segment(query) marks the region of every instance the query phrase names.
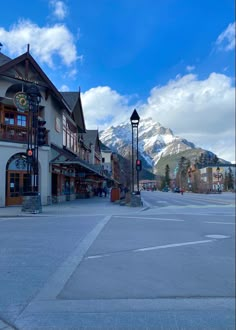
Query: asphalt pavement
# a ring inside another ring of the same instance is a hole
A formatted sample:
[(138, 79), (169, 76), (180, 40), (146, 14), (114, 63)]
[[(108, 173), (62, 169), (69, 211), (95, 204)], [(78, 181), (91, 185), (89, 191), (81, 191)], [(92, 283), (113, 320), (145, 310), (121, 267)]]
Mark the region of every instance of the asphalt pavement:
[[(235, 230), (234, 207), (231, 202), (220, 203), (217, 199), (210, 204), (200, 196), (179, 196), (157, 193), (144, 194), (144, 207), (129, 207), (110, 202), (109, 198), (99, 197), (72, 201), (43, 207), (43, 212), (39, 214), (27, 214), (22, 212), (20, 207), (0, 208), (0, 320), (0, 329), (39, 330), (123, 330), (127, 329), (132, 330), (188, 330), (235, 330)], [(162, 202), (162, 206), (151, 206), (149, 196)], [(171, 204), (179, 200), (186, 204), (179, 206)]]
[[(115, 214), (123, 214), (130, 213), (134, 214), (143, 211), (147, 207), (138, 207), (132, 208), (128, 206), (120, 205), (119, 201), (111, 202), (109, 196), (105, 197), (94, 197), (86, 199), (77, 199), (73, 201), (67, 201), (63, 203), (47, 205), (42, 207), (42, 213), (35, 214), (23, 212), (21, 206), (0, 207), (0, 221), (12, 220), (24, 218), (35, 219), (45, 217), (56, 217), (66, 219), (67, 216), (75, 216), (75, 218), (78, 214), (81, 216), (86, 216), (90, 214), (100, 216), (105, 216)], [(7, 320), (7, 317), (1, 318), (1, 308), (0, 310), (0, 330), (6, 330), (17, 329), (13, 323)], [(7, 298), (1, 297), (5, 300)], [(2, 297), (3, 295), (3, 289), (2, 291)]]

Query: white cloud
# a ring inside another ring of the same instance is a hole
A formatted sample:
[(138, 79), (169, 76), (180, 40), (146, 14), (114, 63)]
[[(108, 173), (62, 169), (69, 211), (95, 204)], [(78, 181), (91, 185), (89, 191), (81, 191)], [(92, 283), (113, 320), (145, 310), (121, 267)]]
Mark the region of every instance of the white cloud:
[(128, 104), (129, 98), (121, 95), (116, 92), (109, 87), (105, 86), (99, 86), (89, 90), (82, 94), (81, 98), (82, 98), (83, 109), (86, 122), (86, 127), (89, 129), (95, 129), (99, 126), (99, 129), (103, 129), (111, 125), (115, 125), (125, 120), (127, 120), (127, 116), (130, 116), (132, 109)]
[(0, 28), (0, 39), (10, 56), (18, 56), (25, 52), (26, 52), (26, 45), (30, 43), (30, 52), (36, 57), (38, 62), (47, 64), (51, 69), (55, 66), (54, 62), (59, 57), (64, 65), (69, 66), (73, 65), (80, 58), (77, 54), (76, 47), (72, 33), (68, 30), (66, 26), (62, 24), (55, 24), (55, 25), (42, 28), (28, 20), (19, 20), (18, 23), (12, 26), (9, 31), (5, 30), (4, 28)]
[(59, 91), (63, 92), (67, 92), (71, 90), (70, 89), (67, 85), (62, 85), (59, 89)]
[(164, 124), (182, 131), (194, 133), (199, 132), (218, 133), (219, 125), (223, 130), (232, 125), (232, 116), (234, 113), (234, 89), (231, 85), (232, 83), (230, 78), (222, 74), (212, 73), (206, 80), (198, 80), (196, 75), (189, 74), (177, 79), (169, 81), (167, 85), (160, 87), (156, 87), (152, 89), (146, 105), (144, 105), (144, 111), (148, 116), (152, 116)]
[(107, 87), (99, 87), (91, 89), (82, 95), (82, 101), (87, 129), (96, 128), (103, 129), (110, 126), (124, 121), (128, 122), (134, 108), (136, 108), (142, 121), (147, 117), (152, 117), (155, 121), (160, 122), (163, 126), (171, 128), (175, 134), (187, 139), (198, 146), (215, 152), (218, 156), (231, 161), (235, 160), (235, 92), (230, 78), (223, 74), (211, 73), (207, 79), (203, 80), (199, 80), (196, 75), (189, 74), (182, 77), (180, 76), (168, 82), (165, 86), (153, 88), (146, 103), (130, 105), (127, 97), (121, 95)]
[(216, 44), (219, 49), (227, 51), (234, 50), (235, 48), (235, 22), (230, 24), (229, 24), (227, 28), (219, 35), (217, 39)]
[(195, 70), (195, 66), (190, 66), (189, 64), (186, 68), (187, 71), (190, 72), (194, 70)]
[(58, 19), (63, 20), (67, 15), (68, 11), (67, 7), (63, 1), (51, 0), (50, 3), (50, 5), (53, 9), (53, 15)]

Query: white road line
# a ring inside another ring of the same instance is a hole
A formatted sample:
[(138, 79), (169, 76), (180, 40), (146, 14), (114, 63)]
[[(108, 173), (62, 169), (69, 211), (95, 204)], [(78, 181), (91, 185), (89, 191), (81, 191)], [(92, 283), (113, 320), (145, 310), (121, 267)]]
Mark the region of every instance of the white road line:
[(224, 224), (222, 225), (226, 224), (235, 225), (235, 223), (225, 222), (215, 222), (211, 221), (213, 222), (209, 221), (203, 221), (206, 223), (221, 224)]
[(191, 245), (207, 243), (215, 241), (214, 239), (210, 240), (207, 240), (197, 241), (181, 243), (170, 244), (159, 246), (155, 246), (147, 248), (144, 248), (133, 250), (133, 252), (141, 252), (153, 250), (163, 249), (167, 248), (178, 247), (182, 246)]
[(107, 257), (111, 255), (109, 254), (102, 254), (104, 255), (99, 255), (89, 256), (84, 259), (94, 259), (98, 258)]
[(230, 236), (216, 234), (212, 234), (210, 235), (206, 235), (206, 237), (214, 239), (221, 239), (230, 238)]
[(183, 246), (200, 244), (212, 242), (216, 241), (216, 239), (212, 239), (210, 240), (206, 240), (189, 242), (181, 243), (170, 244), (158, 246), (156, 246), (145, 248), (136, 249), (132, 250), (128, 250), (112, 252), (110, 254), (106, 254), (96, 255), (85, 257), (85, 259), (93, 259), (105, 257), (113, 256), (116, 254), (118, 254), (130, 252), (136, 253), (137, 252), (143, 252), (153, 250), (163, 249), (168, 248), (178, 247)]
[[(184, 222), (185, 220), (176, 219), (162, 218), (156, 218), (142, 217), (136, 216), (138, 217), (129, 217), (125, 216), (125, 218), (126, 219), (146, 219), (151, 220), (166, 221), (171, 221)], [(114, 216), (112, 217), (119, 218), (124, 217), (124, 216)]]

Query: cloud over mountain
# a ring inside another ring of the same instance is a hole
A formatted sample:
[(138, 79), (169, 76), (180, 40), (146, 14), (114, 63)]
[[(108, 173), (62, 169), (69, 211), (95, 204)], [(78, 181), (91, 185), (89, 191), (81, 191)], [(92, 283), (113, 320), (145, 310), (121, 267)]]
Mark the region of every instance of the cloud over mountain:
[(85, 113), (87, 127), (103, 129), (111, 125), (116, 125), (124, 121), (130, 123), (129, 119), (134, 108), (136, 108), (142, 121), (150, 117), (155, 121), (160, 121), (165, 127), (170, 127), (179, 135), (206, 149), (213, 151), (222, 158), (232, 161), (235, 159), (235, 90), (232, 79), (224, 74), (212, 73), (209, 77), (203, 80), (198, 79), (197, 75), (190, 74), (170, 80), (166, 85), (153, 88), (146, 102), (138, 102), (131, 104), (130, 99), (126, 96), (122, 96), (115, 91), (108, 87), (99, 87), (91, 89), (82, 95), (83, 106)]

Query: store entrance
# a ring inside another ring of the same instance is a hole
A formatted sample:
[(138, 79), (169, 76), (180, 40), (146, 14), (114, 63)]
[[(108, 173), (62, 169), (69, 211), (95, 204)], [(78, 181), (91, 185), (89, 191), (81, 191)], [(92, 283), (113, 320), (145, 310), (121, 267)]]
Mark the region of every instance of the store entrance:
[(27, 172), (22, 171), (18, 172), (14, 171), (8, 171), (7, 174), (7, 185), (6, 204), (7, 206), (14, 205), (21, 205), (23, 201), (23, 196), (26, 191), (27, 193)]
[(27, 167), (26, 154), (22, 153), (20, 153), (13, 155), (8, 161), (6, 167), (6, 206), (15, 205), (21, 205), (23, 201), (23, 197), (24, 195), (27, 191), (28, 186), (27, 177), (28, 177), (27, 172)]

